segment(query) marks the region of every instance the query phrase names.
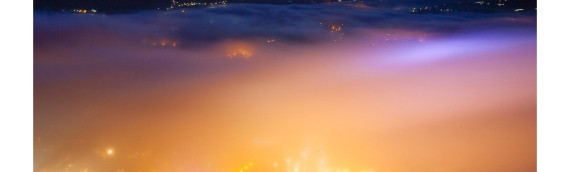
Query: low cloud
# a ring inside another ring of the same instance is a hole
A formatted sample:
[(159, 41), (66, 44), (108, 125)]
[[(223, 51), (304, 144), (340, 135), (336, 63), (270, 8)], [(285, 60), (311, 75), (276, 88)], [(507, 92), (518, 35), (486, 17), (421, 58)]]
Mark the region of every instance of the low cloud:
[(53, 41), (65, 41), (83, 36), (103, 34), (114, 37), (118, 40), (123, 40), (131, 42), (141, 42), (147, 40), (158, 40), (162, 39), (177, 41), (180, 47), (191, 48), (199, 48), (226, 40), (277, 39), (288, 42), (297, 43), (313, 43), (329, 39), (331, 25), (342, 26), (343, 34), (348, 37), (360, 35), (359, 29), (391, 29), (408, 30), (432, 33), (451, 33), (469, 31), (509, 28), (521, 28), (532, 29), (536, 27), (536, 16), (532, 14), (506, 13), (463, 13), (459, 12), (442, 14), (413, 14), (406, 10), (396, 10), (377, 7), (349, 5), (275, 5), (253, 4), (237, 4), (222, 7), (168, 11), (143, 11), (126, 14), (100, 15), (89, 16), (85, 15), (45, 13), (36, 13), (34, 23), (34, 37), (36, 47), (51, 45)]

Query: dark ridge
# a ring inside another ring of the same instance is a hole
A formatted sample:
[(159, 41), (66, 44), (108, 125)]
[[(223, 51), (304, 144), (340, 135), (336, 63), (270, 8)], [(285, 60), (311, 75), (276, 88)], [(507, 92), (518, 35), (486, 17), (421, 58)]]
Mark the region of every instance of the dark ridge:
[[(536, 0), (503, 0), (340, 0), (344, 2), (362, 3), (373, 6), (416, 8), (434, 7), (441, 8), (452, 8), (459, 11), (484, 12), (495, 11), (504, 11), (514, 9), (534, 10), (536, 7)], [(101, 12), (111, 13), (120, 12), (126, 12), (140, 10), (165, 10), (173, 6), (173, 0), (34, 0), (34, 10), (54, 10), (58, 11), (62, 10), (79, 9), (89, 10), (94, 9)], [(313, 4), (339, 2), (339, 0), (175, 0), (178, 4), (191, 2), (208, 3), (220, 2), (225, 1), (230, 4), (235, 3), (270, 4)], [(480, 1), (486, 2), (483, 4), (475, 5)], [(500, 7), (496, 4), (505, 4)]]

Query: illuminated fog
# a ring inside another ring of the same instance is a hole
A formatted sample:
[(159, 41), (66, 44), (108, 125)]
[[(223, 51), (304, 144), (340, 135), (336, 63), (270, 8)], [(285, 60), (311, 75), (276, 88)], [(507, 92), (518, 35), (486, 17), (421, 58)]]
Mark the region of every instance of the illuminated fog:
[(364, 172), (484, 171), (508, 172), (533, 171), (536, 167), (536, 15), (501, 13), (412, 14), (407, 11), (357, 5), (253, 5), (241, 4), (215, 8), (169, 11), (142, 11), (124, 14), (90, 15), (44, 12), (34, 12), (34, 170), (39, 171), (160, 171), (178, 172), (199, 171), (311, 172), (338, 171)]

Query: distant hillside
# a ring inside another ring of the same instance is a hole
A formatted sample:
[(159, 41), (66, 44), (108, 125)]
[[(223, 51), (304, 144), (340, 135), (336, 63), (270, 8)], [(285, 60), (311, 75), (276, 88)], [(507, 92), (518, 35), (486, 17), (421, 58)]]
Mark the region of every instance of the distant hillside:
[[(72, 9), (96, 9), (105, 12), (114, 12), (138, 10), (164, 8), (171, 6), (173, 2), (172, 0), (34, 0), (34, 9), (38, 10), (41, 9), (55, 10)], [(507, 0), (505, 3), (505, 0), (359, 0), (359, 2), (375, 6), (398, 7), (416, 7), (441, 6), (445, 4), (449, 7), (464, 9), (463, 11), (468, 11), (477, 10), (481, 7), (474, 6), (475, 2), (485, 2), (481, 5), (497, 6), (500, 2), (506, 4), (500, 8), (524, 8), (531, 9), (536, 8), (536, 0)], [(229, 3), (244, 3), (267, 4), (308, 4), (334, 2), (338, 2), (338, 0), (224, 0)], [(195, 2), (206, 3), (224, 1), (222, 0), (177, 0), (178, 3)], [(352, 0), (340, 0), (343, 1), (354, 1)]]

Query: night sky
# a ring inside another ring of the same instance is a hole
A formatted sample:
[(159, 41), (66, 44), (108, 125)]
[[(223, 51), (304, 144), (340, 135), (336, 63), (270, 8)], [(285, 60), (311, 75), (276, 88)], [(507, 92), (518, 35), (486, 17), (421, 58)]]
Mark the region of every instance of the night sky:
[(186, 172), (190, 171), (279, 172), (415, 172), (419, 171), (504, 172), (536, 171), (536, 3), (531, 1), (487, 1), (483, 2), (403, 1), (314, 2), (304, 1), (289, 3), (263, 1), (255, 2), (213, 1), (194, 3), (182, 1), (138, 1), (135, 6), (129, 1), (92, 1), (36, 0), (34, 15), (34, 171), (125, 172), (152, 171)]

